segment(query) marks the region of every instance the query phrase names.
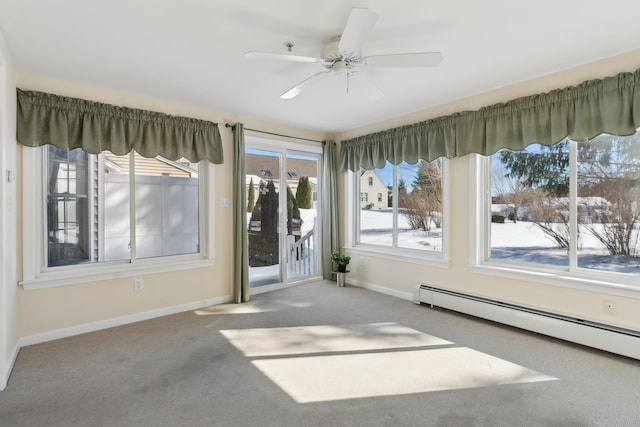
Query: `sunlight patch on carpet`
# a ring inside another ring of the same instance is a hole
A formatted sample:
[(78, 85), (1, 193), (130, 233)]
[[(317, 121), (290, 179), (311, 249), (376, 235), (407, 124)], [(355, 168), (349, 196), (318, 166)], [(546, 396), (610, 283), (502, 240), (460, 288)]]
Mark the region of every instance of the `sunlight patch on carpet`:
[(222, 304), (204, 308), (193, 311), (198, 315), (210, 315), (233, 314), (256, 314), (268, 312), (274, 310), (270, 309), (264, 309), (258, 306), (249, 304)]
[(469, 348), (459, 347), (390, 352), (303, 357), (279, 359), (253, 360), (253, 364), (292, 398), (299, 403), (304, 403), (428, 392), (494, 386), (506, 384), (547, 381), (557, 379)]
[(248, 357), (252, 357), (333, 352), (374, 350), (441, 345), (450, 345), (450, 342), (395, 323), (375, 323), (371, 324), (337, 325), (329, 325), (298, 327), (266, 328), (227, 330), (220, 331), (231, 343)]
[(466, 347), (460, 347), (449, 341), (394, 323), (374, 323), (368, 324), (222, 330), (222, 334), (247, 357), (254, 359), (250, 362), (295, 401), (305, 403), (451, 390), (556, 380), (556, 378)]

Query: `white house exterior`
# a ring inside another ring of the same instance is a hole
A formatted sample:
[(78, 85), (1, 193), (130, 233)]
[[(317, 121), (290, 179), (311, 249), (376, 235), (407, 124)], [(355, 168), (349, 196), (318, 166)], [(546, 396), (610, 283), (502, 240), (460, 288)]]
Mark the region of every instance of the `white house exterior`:
[(361, 174), (360, 181), (360, 207), (364, 209), (384, 209), (389, 207), (389, 191), (387, 187), (373, 170), (366, 170)]

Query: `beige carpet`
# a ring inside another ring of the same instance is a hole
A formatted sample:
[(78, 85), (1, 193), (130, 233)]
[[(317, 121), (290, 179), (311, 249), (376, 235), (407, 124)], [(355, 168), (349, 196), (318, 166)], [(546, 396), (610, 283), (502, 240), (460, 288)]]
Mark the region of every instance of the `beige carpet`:
[(334, 282), (319, 282), (254, 296), (249, 304), (217, 306), (22, 348), (6, 390), (0, 393), (0, 427), (168, 426), (266, 427), (387, 426), (487, 427), (506, 426), (637, 426), (640, 415), (640, 362), (439, 309), (434, 309), (351, 286), (337, 288)]

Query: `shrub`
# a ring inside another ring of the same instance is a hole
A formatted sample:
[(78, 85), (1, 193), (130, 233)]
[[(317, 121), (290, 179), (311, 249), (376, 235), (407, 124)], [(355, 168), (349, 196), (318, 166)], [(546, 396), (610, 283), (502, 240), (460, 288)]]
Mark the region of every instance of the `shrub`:
[(504, 223), (505, 221), (505, 216), (503, 215), (497, 214), (493, 214), (491, 217), (491, 222), (494, 223)]

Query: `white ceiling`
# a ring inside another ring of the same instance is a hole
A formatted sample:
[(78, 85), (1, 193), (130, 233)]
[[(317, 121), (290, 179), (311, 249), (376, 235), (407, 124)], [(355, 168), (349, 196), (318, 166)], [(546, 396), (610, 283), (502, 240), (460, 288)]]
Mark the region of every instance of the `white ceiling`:
[[(330, 133), (345, 131), (549, 73), (640, 48), (640, 2), (633, 0), (538, 0), (529, 2), (509, 0), (374, 0), (370, 1), (352, 0), (242, 0), (226, 1), (204, 0), (0, 0), (0, 28), (9, 47), (18, 72), (74, 81), (214, 109), (231, 115), (249, 117)], [(382, 99), (372, 101), (354, 88), (346, 94), (346, 78), (335, 77), (321, 81), (296, 98), (285, 101), (278, 96), (312, 74), (323, 70), (322, 65), (249, 60), (242, 53), (252, 50), (285, 53), (288, 40), (295, 43), (294, 54), (318, 57), (323, 46), (342, 31), (352, 7), (366, 7), (380, 15), (363, 47), (362, 55), (422, 51), (441, 51), (445, 60), (434, 69), (388, 69), (367, 71), (370, 81), (386, 94)]]

